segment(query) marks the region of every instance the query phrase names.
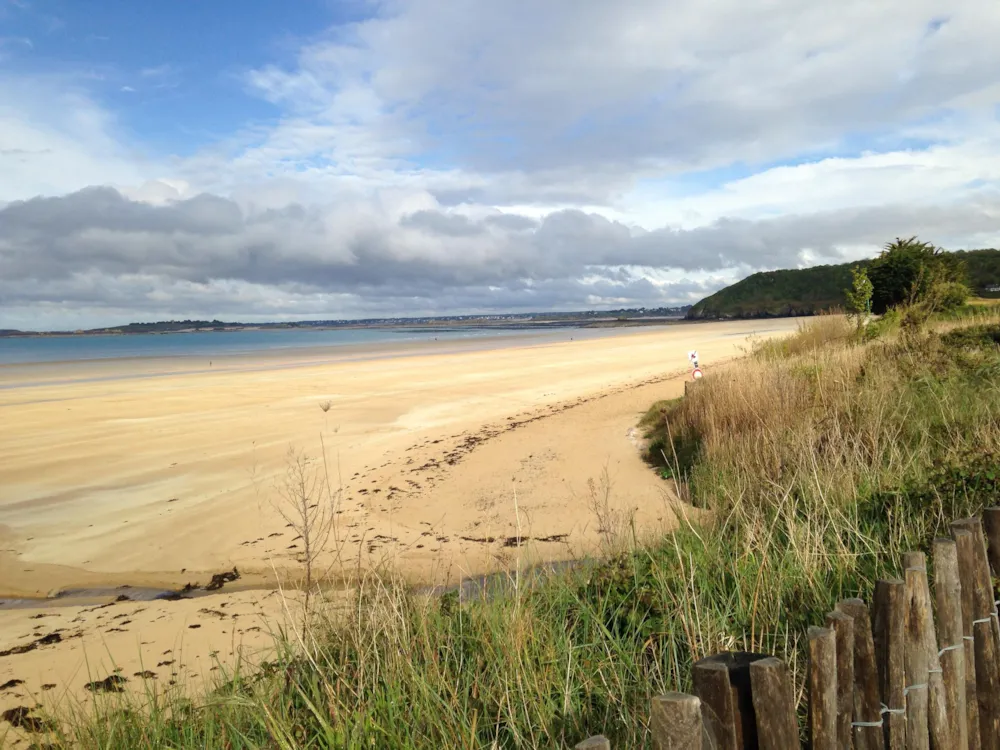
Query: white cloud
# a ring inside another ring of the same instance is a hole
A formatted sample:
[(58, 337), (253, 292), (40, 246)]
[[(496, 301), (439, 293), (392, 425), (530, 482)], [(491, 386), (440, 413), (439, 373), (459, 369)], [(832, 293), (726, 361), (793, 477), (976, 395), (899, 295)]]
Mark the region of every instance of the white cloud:
[(112, 116), (77, 87), (56, 79), (38, 78), (23, 79), (0, 75), (0, 202), (39, 195), (58, 195), (96, 184), (134, 184), (143, 180), (153, 169), (125, 145)]
[[(442, 125), (456, 142), (446, 143), (467, 166), (503, 172), (505, 149), (454, 130), (454, 120), (462, 118), (483, 135), (516, 138), (521, 168), (614, 164), (626, 167), (701, 167), (743, 159), (769, 160), (839, 139), (846, 129), (894, 127), (994, 83), (1000, 51), (992, 42), (1000, 30), (1000, 9), (974, 0), (867, 3), (859, 0), (829, 5), (781, 1), (762, 6), (736, 0), (614, 3), (555, 0), (542, 6), (522, 0), (457, 6), (444, 0), (389, 4), (391, 15), (362, 24), (303, 50), (296, 70), (268, 68), (249, 77), (272, 101), (281, 101), (321, 122), (347, 118), (377, 129), (371, 138), (384, 139), (401, 130), (428, 146), (442, 145), (420, 129)], [(939, 16), (949, 19), (932, 34), (928, 24)]]
[(626, 216), (645, 226), (661, 222), (689, 228), (710, 223), (724, 217), (755, 219), (793, 214), (898, 204), (938, 205), (974, 201), (985, 195), (1000, 195), (1000, 127), (996, 127), (994, 137), (969, 139), (953, 145), (937, 145), (925, 149), (863, 154), (854, 158), (834, 157), (792, 166), (778, 166), (697, 194), (665, 202), (658, 192), (662, 184), (636, 189), (623, 200)]

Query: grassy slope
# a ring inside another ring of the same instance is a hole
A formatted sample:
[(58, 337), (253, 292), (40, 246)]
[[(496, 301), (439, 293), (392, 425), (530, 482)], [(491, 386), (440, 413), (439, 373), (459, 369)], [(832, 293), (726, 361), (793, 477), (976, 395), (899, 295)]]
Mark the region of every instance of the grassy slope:
[[(850, 269), (863, 263), (854, 263), (793, 270), (784, 270), (756, 273), (698, 302), (687, 314), (690, 319), (721, 318), (769, 317), (795, 315), (808, 315), (846, 305), (844, 290), (850, 288), (852, 281)], [(1000, 284), (1000, 250), (958, 251), (966, 263), (970, 287), (979, 294), (986, 285)]]
[(64, 740), (95, 748), (180, 747), (567, 748), (592, 733), (605, 732), (617, 747), (644, 747), (649, 698), (662, 690), (688, 688), (691, 661), (718, 650), (743, 649), (771, 652), (789, 660), (800, 685), (805, 670), (800, 645), (807, 624), (817, 624), (840, 597), (870, 594), (875, 577), (895, 572), (900, 551), (925, 547), (951, 519), (977, 510), (1000, 491), (995, 469), (1000, 438), (1000, 349), (993, 341), (993, 328), (862, 345), (850, 345), (840, 319), (820, 318), (790, 341), (762, 347), (740, 367), (714, 373), (688, 398), (655, 406), (647, 419), (654, 442), (653, 457), (668, 455), (672, 473), (685, 476), (692, 503), (713, 509), (714, 525), (682, 528), (650, 545), (634, 546), (627, 537), (608, 535), (609, 560), (593, 569), (488, 601), (418, 600), (384, 579), (369, 579), (346, 619), (314, 625), (303, 649), (290, 649), (258, 677), (236, 680), (196, 703), (164, 699), (149, 710), (130, 711), (112, 696), (101, 718), (77, 721)]

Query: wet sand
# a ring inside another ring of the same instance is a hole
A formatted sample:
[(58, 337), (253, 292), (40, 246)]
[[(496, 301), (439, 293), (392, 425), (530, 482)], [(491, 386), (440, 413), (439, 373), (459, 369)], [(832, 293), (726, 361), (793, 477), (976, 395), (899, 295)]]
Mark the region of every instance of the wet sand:
[[(617, 514), (632, 515), (641, 534), (676, 524), (670, 487), (641, 461), (636, 421), (654, 400), (682, 395), (688, 349), (698, 348), (705, 371), (740, 354), (749, 334), (778, 335), (794, 330), (795, 320), (676, 325), (583, 337), (574, 329), (540, 338), (417, 344), (349, 351), (288, 351), (260, 356), (219, 357), (211, 362), (128, 360), (0, 368), (0, 597), (44, 597), (66, 589), (125, 585), (177, 588), (237, 567), (241, 586), (291, 584), (300, 573), (301, 542), (281, 514), (284, 479), (294, 455), (307, 456), (321, 486), (328, 475), (333, 498), (315, 498), (336, 508), (339, 565), (348, 570), (384, 563), (418, 583), (444, 583), (530, 561), (570, 559), (592, 553), (600, 542), (594, 498)], [(187, 601), (123, 602), (101, 610), (75, 607), (0, 610), (0, 653), (47, 634), (57, 621), (65, 627), (59, 641), (0, 658), (0, 681), (25, 680), (0, 694), (0, 709), (39, 693), (46, 683), (79, 695), (84, 682), (81, 665), (98, 663), (113, 639), (114, 663), (130, 675), (159, 656), (183, 633), (187, 652), (203, 661), (239, 648), (218, 648), (218, 637), (247, 639), (247, 648), (265, 647), (268, 638), (216, 613), (240, 606), (242, 621), (278, 616), (265, 591), (226, 592)], [(131, 621), (119, 633), (102, 612)]]

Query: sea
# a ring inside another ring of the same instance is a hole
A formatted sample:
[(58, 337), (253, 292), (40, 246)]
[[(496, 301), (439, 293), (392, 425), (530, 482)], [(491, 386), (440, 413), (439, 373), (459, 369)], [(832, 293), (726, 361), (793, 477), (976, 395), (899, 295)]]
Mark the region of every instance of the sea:
[[(80, 336), (0, 337), (0, 365), (133, 358), (196, 356), (203, 357), (230, 355), (299, 348), (318, 348), (403, 342), (468, 340), (515, 335), (528, 338), (553, 336), (553, 329), (499, 328), (437, 328), (433, 329), (395, 328), (318, 329), (251, 329), (220, 331)], [(597, 332), (578, 329), (577, 333), (586, 335)]]

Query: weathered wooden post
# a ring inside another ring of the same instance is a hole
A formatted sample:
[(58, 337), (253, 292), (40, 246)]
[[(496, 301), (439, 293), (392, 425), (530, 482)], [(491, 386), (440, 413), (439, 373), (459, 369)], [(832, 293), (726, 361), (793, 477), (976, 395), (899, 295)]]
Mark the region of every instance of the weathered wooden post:
[(885, 705), (883, 721), (886, 750), (906, 750), (906, 740), (905, 649), (907, 621), (907, 607), (904, 581), (894, 579), (877, 581), (874, 594), (875, 621), (873, 630), (879, 673), (880, 692), (882, 701)]
[(692, 670), (693, 691), (702, 702), (702, 717), (705, 724), (711, 725), (718, 742), (719, 750), (743, 750), (742, 734), (738, 728), (739, 723), (735, 692), (731, 683), (727, 666), (715, 657), (709, 657), (694, 663)]
[(987, 538), (988, 556), (989, 562), (994, 575), (1000, 576), (1000, 507), (993, 507), (984, 510), (983, 515), (983, 523)]
[(602, 735), (598, 735), (589, 738), (575, 745), (575, 750), (611, 750), (610, 741)]
[(719, 750), (744, 750), (757, 747), (756, 721), (754, 713), (749, 667), (752, 662), (769, 657), (768, 655), (745, 652), (727, 652), (706, 657), (695, 663), (692, 670), (693, 692), (702, 700), (702, 711), (704, 724), (713, 731)]
[(992, 584), (987, 547), (982, 522), (977, 516), (952, 522), (953, 531), (957, 528), (965, 528), (973, 534), (974, 541), (973, 546), (975, 556), (977, 576), (989, 593), (989, 605), (992, 616), (992, 629), (994, 634), (995, 646), (1000, 652), (1000, 621), (997, 617), (996, 605), (992, 595)]
[(697, 696), (672, 692), (653, 698), (651, 707), (650, 730), (654, 750), (702, 750), (704, 729), (702, 720), (701, 701)]
[(930, 750), (930, 741), (928, 727), (928, 666), (923, 612), (918, 611), (917, 597), (915, 589), (918, 585), (915, 581), (917, 566), (911, 570), (908, 563), (909, 553), (905, 553), (903, 557), (907, 610), (907, 626), (905, 652), (906, 706), (906, 745), (908, 750)]
[(853, 748), (852, 737), (852, 719), (854, 712), (854, 697), (855, 681), (854, 662), (855, 658), (854, 627), (853, 618), (844, 612), (836, 610), (827, 614), (826, 621), (827, 627), (832, 628), (835, 634), (837, 681), (837, 747), (846, 750)]
[(757, 727), (758, 747), (762, 750), (798, 750), (799, 744), (795, 702), (790, 681), (785, 664), (777, 658), (770, 657), (751, 663), (750, 668), (752, 695)]
[[(968, 724), (969, 746), (975, 750), (981, 750), (981, 737), (978, 694), (978, 679), (976, 673), (976, 661), (973, 628), (975, 606), (971, 573), (973, 554), (971, 550), (971, 533), (966, 530), (952, 528), (953, 538), (956, 544), (956, 555), (959, 572), (962, 604), (963, 635), (966, 675), (966, 701)], [(958, 543), (961, 537), (965, 537), (964, 546), (966, 548), (964, 554), (959, 552)]]
[(837, 750), (837, 707), (838, 699), (836, 635), (832, 629), (815, 627), (809, 627), (807, 633), (809, 644), (808, 680), (809, 710), (809, 732), (813, 750)]
[[(909, 603), (908, 650), (913, 649), (917, 670), (913, 675), (907, 674), (910, 696), (923, 694), (922, 706), (924, 711), (924, 719), (915, 718), (909, 713), (914, 706), (908, 702), (908, 720), (907, 739), (909, 747), (920, 747), (927, 736), (927, 747), (942, 748), (956, 746), (947, 717), (943, 677), (938, 650), (930, 592), (927, 578), (926, 557), (923, 552), (909, 552), (902, 555)], [(910, 727), (915, 725), (920, 738), (915, 744), (910, 734)], [(923, 683), (925, 688), (914, 688)]]
[(984, 541), (978, 522), (974, 518), (952, 523), (953, 535), (956, 543), (961, 584), (963, 593), (963, 619), (965, 612), (964, 601), (966, 589), (971, 590), (971, 631), (973, 639), (976, 687), (976, 698), (978, 706), (980, 745), (983, 750), (1000, 750), (1000, 675), (997, 662), (997, 646), (994, 630), (995, 613)]
[(879, 673), (876, 663), (876, 655), (872, 631), (872, 623), (868, 608), (861, 599), (854, 598), (841, 601), (837, 605), (837, 610), (851, 617), (854, 627), (854, 696), (853, 737), (855, 750), (884, 750), (885, 744), (883, 728), (884, 720), (880, 710)]
[[(946, 710), (951, 726), (951, 736), (955, 747), (964, 750), (978, 750), (980, 744), (977, 730), (973, 732), (975, 742), (970, 742), (969, 723), (969, 711), (966, 705), (966, 678), (965, 647), (963, 641), (962, 597), (956, 544), (952, 539), (936, 538), (933, 544), (933, 555), (935, 578), (935, 595), (937, 606), (940, 655)], [(974, 729), (978, 727), (978, 711), (974, 711), (975, 720)], [(972, 685), (974, 697), (975, 683), (973, 678)]]

